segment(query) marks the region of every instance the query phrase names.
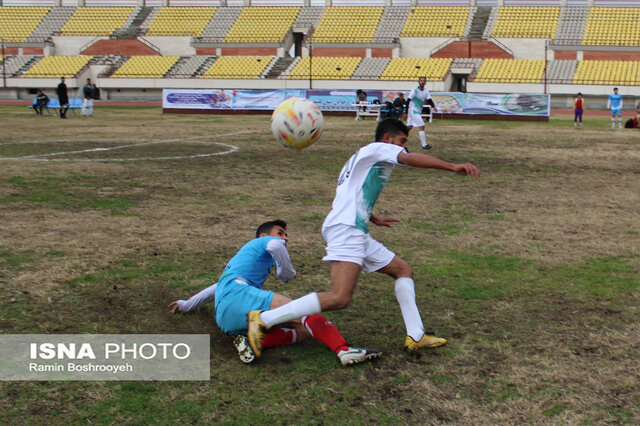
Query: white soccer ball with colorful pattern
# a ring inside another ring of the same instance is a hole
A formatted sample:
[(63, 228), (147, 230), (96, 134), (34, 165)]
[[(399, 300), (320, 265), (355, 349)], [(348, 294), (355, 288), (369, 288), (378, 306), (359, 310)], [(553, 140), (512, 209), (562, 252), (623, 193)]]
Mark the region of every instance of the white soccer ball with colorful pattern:
[(322, 112), (316, 104), (309, 100), (304, 98), (293, 97), (288, 99), (283, 102), (274, 110), (271, 120), (271, 125), (272, 131), (277, 140), (287, 147), (299, 150), (306, 148), (317, 141), (323, 133), (324, 125), (324, 120)]

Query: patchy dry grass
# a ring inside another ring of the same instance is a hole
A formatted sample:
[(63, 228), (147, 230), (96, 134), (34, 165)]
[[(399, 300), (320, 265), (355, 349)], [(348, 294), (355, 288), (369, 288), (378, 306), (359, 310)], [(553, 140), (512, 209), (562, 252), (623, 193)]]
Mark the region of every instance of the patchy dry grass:
[[(290, 249), (300, 277), (288, 285), (270, 279), (266, 286), (293, 297), (328, 287), (320, 225), (331, 204), (337, 173), (350, 154), (371, 139), (375, 122), (329, 116), (322, 141), (300, 153), (281, 149), (268, 134), (268, 116), (164, 116), (155, 108), (102, 108), (93, 119), (37, 117), (17, 106), (0, 108), (0, 254), (0, 328), (3, 333), (211, 333), (211, 381), (201, 382), (8, 382), (0, 383), (0, 408), (5, 422), (87, 423), (216, 422), (239, 423), (454, 423), (461, 424), (530, 423), (575, 424), (640, 422), (640, 294), (639, 290), (640, 248), (640, 145), (636, 131), (609, 131), (606, 117), (589, 118), (586, 129), (574, 129), (566, 117), (553, 117), (550, 123), (511, 123), (436, 121), (427, 131), (434, 155), (453, 162), (471, 161), (482, 167), (483, 177), (475, 181), (442, 172), (397, 168), (376, 209), (402, 220), (394, 229), (372, 229), (373, 236), (411, 262), (415, 270), (418, 299), (426, 326), (449, 339), (448, 346), (415, 358), (402, 352), (404, 330), (389, 278), (364, 274), (350, 308), (328, 314), (352, 344), (381, 348), (385, 355), (376, 363), (345, 369), (327, 349), (312, 343), (267, 351), (260, 362), (249, 367), (239, 363), (227, 337), (216, 329), (211, 306), (187, 316), (169, 316), (163, 307), (174, 298), (186, 296), (215, 281), (224, 264), (264, 220), (279, 217), (289, 221)], [(238, 151), (228, 155), (165, 160), (160, 157), (211, 155), (228, 149), (216, 143), (235, 145)], [(411, 146), (418, 148), (417, 135), (411, 134)]]

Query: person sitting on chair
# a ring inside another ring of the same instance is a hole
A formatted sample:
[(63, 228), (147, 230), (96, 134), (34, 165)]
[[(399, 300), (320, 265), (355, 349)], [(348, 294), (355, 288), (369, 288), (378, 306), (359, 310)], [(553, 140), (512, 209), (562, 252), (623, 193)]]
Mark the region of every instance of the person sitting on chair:
[(43, 111), (44, 108), (48, 106), (49, 101), (49, 97), (40, 89), (38, 89), (37, 92), (36, 98), (36, 102), (34, 106), (34, 110), (36, 114), (42, 115)]
[(393, 103), (392, 116), (391, 118), (397, 119), (401, 118), (400, 117), (404, 112), (406, 108), (406, 100), (404, 97), (404, 93), (402, 92), (398, 92), (398, 96), (394, 99)]

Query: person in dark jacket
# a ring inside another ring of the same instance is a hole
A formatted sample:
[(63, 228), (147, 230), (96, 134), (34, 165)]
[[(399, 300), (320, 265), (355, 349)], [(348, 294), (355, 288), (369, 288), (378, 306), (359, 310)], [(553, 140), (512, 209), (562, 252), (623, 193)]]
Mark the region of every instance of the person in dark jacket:
[(57, 87), (56, 92), (59, 100), (60, 108), (60, 117), (63, 119), (67, 119), (66, 114), (69, 108), (69, 100), (68, 96), (67, 87), (65, 83), (65, 78), (63, 75), (61, 78), (61, 83)]
[(83, 96), (84, 96), (82, 108), (82, 116), (92, 116), (93, 112), (94, 100), (97, 98), (96, 93), (97, 89), (95, 84), (92, 83), (91, 79), (86, 79), (87, 83), (83, 86)]
[(48, 106), (49, 101), (49, 97), (40, 89), (38, 89), (37, 92), (36, 98), (36, 102), (34, 106), (35, 113), (41, 115), (42, 115), (43, 111), (44, 108)]

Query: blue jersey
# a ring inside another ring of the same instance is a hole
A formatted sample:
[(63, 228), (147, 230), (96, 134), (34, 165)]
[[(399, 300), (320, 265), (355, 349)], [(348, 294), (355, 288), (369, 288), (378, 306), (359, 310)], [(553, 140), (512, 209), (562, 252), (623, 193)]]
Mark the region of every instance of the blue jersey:
[(261, 289), (264, 283), (268, 277), (275, 263), (273, 256), (267, 250), (267, 244), (272, 240), (279, 240), (279, 238), (268, 236), (254, 239), (245, 244), (231, 259), (226, 266), (220, 278), (220, 281), (240, 277), (244, 278), (249, 285)]
[(610, 107), (610, 108), (617, 109), (621, 108), (622, 102), (622, 95), (620, 94), (610, 94), (608, 99)]

